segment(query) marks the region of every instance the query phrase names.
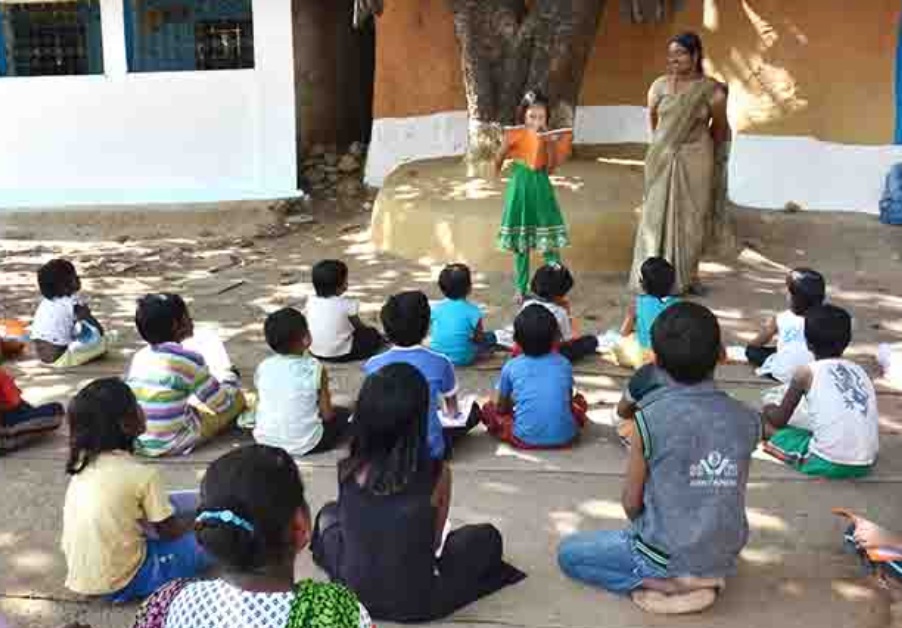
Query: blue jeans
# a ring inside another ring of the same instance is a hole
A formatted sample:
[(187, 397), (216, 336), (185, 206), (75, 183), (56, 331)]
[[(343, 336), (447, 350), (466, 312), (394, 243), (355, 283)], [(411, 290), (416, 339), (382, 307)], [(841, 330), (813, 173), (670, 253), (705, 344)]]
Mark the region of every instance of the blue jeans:
[(641, 587), (643, 580), (647, 578), (666, 578), (665, 571), (649, 561), (635, 550), (633, 534), (628, 529), (616, 531), (598, 531), (574, 534), (564, 539), (558, 548), (558, 560), (561, 570), (570, 577), (600, 587), (617, 594), (625, 595)]
[[(192, 578), (200, 575), (211, 567), (212, 561), (197, 541), (194, 532), (189, 532), (176, 539), (165, 541), (157, 538), (155, 532), (146, 525), (147, 547), (145, 559), (138, 571), (129, 583), (122, 589), (105, 597), (114, 603), (122, 603), (145, 598), (167, 583), (180, 578)], [(196, 513), (198, 496), (197, 491), (179, 491), (170, 493), (169, 497), (177, 517), (192, 516)]]

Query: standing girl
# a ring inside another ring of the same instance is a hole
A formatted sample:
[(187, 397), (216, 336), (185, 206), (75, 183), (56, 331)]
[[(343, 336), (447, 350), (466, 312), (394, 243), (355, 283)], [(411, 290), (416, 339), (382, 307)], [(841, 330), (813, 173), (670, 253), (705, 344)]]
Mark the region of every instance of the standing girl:
[[(559, 249), (569, 244), (567, 229), (560, 211), (549, 176), (559, 165), (560, 152), (556, 150), (556, 136), (540, 136), (538, 137), (542, 166), (534, 169), (522, 161), (515, 159), (505, 195), (505, 203), (497, 242), (500, 249), (512, 252), (515, 258), (515, 284), (518, 302), (522, 301), (527, 292), (530, 278), (530, 252), (535, 249), (542, 253), (546, 264), (560, 263)], [(517, 120), (528, 130), (537, 133), (548, 131), (549, 103), (546, 97), (535, 90), (526, 94), (518, 110)], [(495, 160), (496, 173), (500, 173), (504, 161), (516, 146), (516, 140), (511, 141), (506, 135)]]

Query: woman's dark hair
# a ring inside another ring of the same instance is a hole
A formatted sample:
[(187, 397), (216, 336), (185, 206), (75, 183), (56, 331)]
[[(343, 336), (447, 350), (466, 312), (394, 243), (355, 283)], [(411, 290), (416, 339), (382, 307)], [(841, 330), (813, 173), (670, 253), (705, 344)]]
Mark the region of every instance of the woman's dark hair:
[(447, 299), (457, 300), (466, 298), (472, 290), (472, 281), (470, 269), (465, 264), (455, 263), (446, 266), (441, 272), (439, 276), (438, 283), (441, 291)]
[(547, 96), (537, 89), (528, 91), (524, 96), (517, 109), (516, 116), (516, 120), (518, 124), (524, 124), (527, 110), (531, 107), (536, 106), (541, 106), (545, 108), (550, 118), (550, 101)]
[(429, 330), (431, 315), (431, 309), (426, 295), (419, 291), (406, 291), (391, 296), (381, 309), (380, 316), (386, 335), (393, 344), (404, 347), (415, 345), (423, 341)]
[(539, 268), (533, 276), (530, 287), (533, 294), (546, 301), (552, 301), (567, 295), (574, 285), (574, 280), (570, 271), (564, 266), (560, 264), (548, 264)]
[(811, 307), (805, 314), (805, 335), (808, 346), (817, 359), (823, 359), (838, 358), (842, 356), (851, 341), (852, 331), (851, 317), (846, 310), (833, 305), (825, 304)]
[(427, 381), (415, 367), (406, 363), (394, 363), (385, 366), (366, 378), (358, 395), (352, 427), (349, 456), (339, 463), (339, 478), (341, 482), (352, 480), (359, 471), (366, 469), (364, 488), (375, 495), (388, 495), (402, 492), (429, 462), (427, 443), (427, 427), (431, 398)]
[(286, 354), (290, 351), (292, 343), (296, 340), (305, 336), (309, 333), (308, 323), (304, 315), (294, 308), (286, 307), (268, 315), (264, 324), (264, 333), (267, 344), (275, 353)]
[(135, 321), (140, 336), (151, 345), (175, 341), (177, 325), (184, 318), (189, 315), (187, 305), (179, 295), (166, 293), (148, 294), (138, 300)]
[(317, 296), (326, 298), (336, 296), (340, 286), (346, 282), (348, 277), (348, 268), (346, 264), (340, 260), (328, 259), (321, 261), (314, 265), (311, 274), (312, 282)]
[(70, 451), (65, 472), (70, 475), (77, 475), (96, 459), (100, 453), (120, 450), (131, 452), (137, 436), (126, 434), (123, 425), (123, 419), (137, 414), (140, 410), (134, 394), (128, 385), (118, 378), (106, 378), (93, 381), (75, 395), (68, 405), (67, 414), (70, 436)]
[(696, 71), (703, 74), (703, 63), (704, 53), (702, 41), (698, 34), (694, 32), (684, 32), (674, 36), (669, 40), (668, 44), (676, 43), (690, 54), (696, 58)]
[(811, 308), (823, 304), (826, 294), (826, 283), (824, 277), (818, 272), (809, 268), (799, 268), (791, 270), (787, 277), (787, 289), (790, 295), (790, 308), (795, 315), (803, 316)]
[(67, 260), (61, 258), (57, 258), (50, 261), (41, 266), (37, 274), (39, 289), (43, 297), (49, 299), (53, 299), (68, 295), (73, 281), (77, 276), (76, 270), (73, 264)]
[(516, 317), (514, 323), (514, 339), (526, 356), (537, 357), (550, 353), (555, 342), (560, 337), (560, 331), (556, 318), (547, 308), (535, 303), (523, 309)]
[(650, 295), (662, 299), (670, 295), (673, 289), (676, 277), (675, 269), (667, 260), (661, 257), (650, 257), (643, 262), (640, 271), (640, 279), (643, 290)]
[(717, 318), (709, 309), (699, 304), (688, 302), (682, 302), (673, 305), (663, 311), (656, 319), (652, 327), (652, 346), (659, 365), (676, 381), (685, 384), (696, 384), (710, 378), (713, 374), (721, 353), (721, 332)]
[(229, 511), (252, 526), (253, 532), (233, 523), (214, 518), (206, 518), (197, 522), (194, 526), (199, 543), (222, 564), (237, 571), (254, 571), (286, 560), (287, 553), (293, 550), (289, 528), (299, 508), (309, 517), (309, 507), (305, 499), (304, 486), (296, 464), (290, 455), (282, 449), (263, 445), (249, 445), (230, 452), (214, 461), (209, 467), (201, 484), (199, 514)]

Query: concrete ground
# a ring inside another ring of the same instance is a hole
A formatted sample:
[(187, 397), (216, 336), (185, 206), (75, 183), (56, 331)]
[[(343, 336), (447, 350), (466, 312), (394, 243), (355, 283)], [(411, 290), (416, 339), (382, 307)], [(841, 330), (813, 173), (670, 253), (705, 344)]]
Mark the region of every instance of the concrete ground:
[[(855, 559), (841, 552), (842, 524), (829, 513), (834, 505), (855, 509), (889, 526), (902, 527), (902, 436), (902, 398), (889, 382), (880, 382), (880, 405), (884, 430), (880, 462), (871, 478), (854, 482), (810, 481), (762, 455), (754, 460), (747, 508), (753, 534), (734, 578), (714, 608), (704, 615), (674, 619), (644, 615), (629, 602), (566, 580), (557, 569), (554, 550), (561, 537), (573, 531), (625, 526), (619, 498), (625, 456), (611, 428), (611, 411), (627, 374), (598, 360), (577, 367), (578, 383), (591, 401), (593, 423), (574, 451), (519, 453), (496, 443), (480, 430), (459, 447), (454, 463), (455, 483), (451, 519), (456, 523), (491, 521), (503, 531), (508, 560), (530, 574), (526, 581), (462, 610), (441, 624), (570, 628), (662, 626), (834, 626), (867, 628), (890, 625), (888, 600), (863, 578)], [(119, 348), (108, 359), (68, 372), (53, 371), (27, 358), (8, 364), (31, 401), (64, 400), (92, 378), (121, 374), (138, 343), (131, 320), (137, 295), (167, 289), (187, 295), (196, 321), (218, 324), (247, 383), (266, 351), (261, 332), (264, 312), (288, 304), (301, 304), (309, 291), (309, 265), (326, 256), (342, 256), (351, 266), (352, 295), (362, 300), (364, 316), (373, 320), (385, 295), (403, 288), (419, 288), (436, 298), (436, 266), (373, 253), (365, 233), (366, 212), (314, 206), (311, 223), (273, 227), (266, 211), (240, 209), (224, 213), (215, 228), (174, 213), (142, 221), (20, 217), (8, 223), (0, 244), (1, 317), (30, 316), (38, 300), (33, 271), (52, 256), (66, 255), (78, 265), (96, 314), (119, 334)], [(803, 264), (821, 269), (829, 277), (831, 298), (854, 311), (857, 337), (850, 355), (876, 373), (872, 356), (877, 342), (902, 340), (902, 232), (878, 225), (875, 219), (849, 215), (761, 214), (747, 209), (739, 212), (740, 256), (706, 261), (702, 275), (711, 292), (702, 300), (719, 314), (728, 344), (748, 338), (762, 317), (782, 307), (784, 267)], [(0, 458), (0, 610), (17, 626), (54, 626), (74, 619), (100, 627), (129, 626), (135, 609), (86, 600), (64, 590), (65, 565), (59, 547), (67, 438), (64, 430), (31, 448)], [(624, 276), (579, 275), (572, 301), (586, 331), (607, 330), (622, 316)], [(195, 487), (209, 462), (246, 439), (235, 433), (187, 457), (158, 462), (171, 489)], [(512, 314), (510, 276), (497, 273), (478, 274), (474, 298), (486, 305), (489, 327), (509, 324)], [(314, 510), (336, 495), (335, 464), (338, 454), (322, 454), (300, 462)], [(754, 404), (764, 385), (745, 366), (731, 365), (717, 373), (723, 388)], [(458, 372), (462, 390), (487, 392), (493, 384), (500, 361)], [(335, 390), (353, 397), (361, 380), (358, 364), (331, 368)], [(306, 553), (298, 559), (298, 574), (319, 576)]]

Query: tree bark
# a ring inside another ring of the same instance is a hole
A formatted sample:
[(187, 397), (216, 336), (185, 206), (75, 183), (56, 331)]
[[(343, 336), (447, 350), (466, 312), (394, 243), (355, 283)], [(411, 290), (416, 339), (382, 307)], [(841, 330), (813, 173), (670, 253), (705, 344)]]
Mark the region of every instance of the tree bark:
[(468, 163), (474, 167), (488, 159), (497, 149), (503, 125), (513, 124), (517, 105), (527, 90), (539, 90), (549, 96), (552, 104), (550, 126), (572, 126), (586, 63), (593, 46), (599, 22), (606, 0), (464, 0), (450, 0), (456, 35), (459, 42), (470, 126), (469, 135)]

